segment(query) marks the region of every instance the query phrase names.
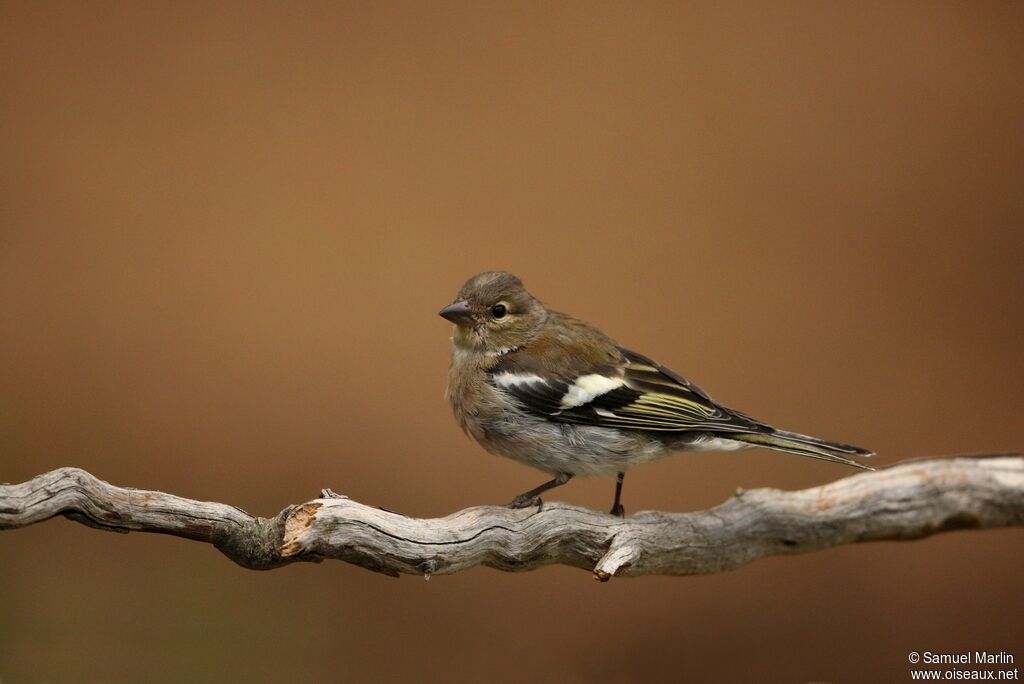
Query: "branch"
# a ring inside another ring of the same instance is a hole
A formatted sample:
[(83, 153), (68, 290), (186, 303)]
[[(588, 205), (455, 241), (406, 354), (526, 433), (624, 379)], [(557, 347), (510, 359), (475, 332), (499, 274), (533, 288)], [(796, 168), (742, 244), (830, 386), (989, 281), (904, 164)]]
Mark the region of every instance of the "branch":
[(859, 473), (820, 487), (790, 492), (768, 489), (741, 491), (717, 508), (691, 513), (643, 512), (623, 519), (564, 503), (546, 504), (542, 511), (486, 506), (467, 509), (439, 519), (414, 519), (359, 503), (324, 490), (321, 498), (287, 508), (272, 518), (259, 518), (227, 504), (195, 501), (159, 492), (112, 486), (79, 468), (60, 468), (21, 484), (0, 486), (0, 530), (29, 526), (59, 515), (102, 530), (157, 532), (210, 543), (242, 567), (265, 570), (296, 562), (334, 558), (387, 574), (449, 574), (480, 564), (508, 571), (524, 571), (555, 562), (592, 570), (597, 579), (652, 574), (686, 575), (712, 573), (733, 569), (765, 556), (799, 553), (865, 541), (918, 539), (948, 530), (1024, 526), (1024, 458), (1012, 455), (908, 461), (879, 471)]

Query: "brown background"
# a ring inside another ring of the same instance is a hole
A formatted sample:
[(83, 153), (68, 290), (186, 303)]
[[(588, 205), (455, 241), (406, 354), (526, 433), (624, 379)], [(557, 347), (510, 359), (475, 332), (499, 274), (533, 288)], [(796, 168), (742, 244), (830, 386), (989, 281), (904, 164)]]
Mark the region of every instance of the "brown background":
[[(615, 337), (688, 375), (726, 402), (784, 427), (873, 447), (883, 464), (909, 457), (1024, 447), (1022, 334), (1024, 5), (1017, 3), (492, 4), (48, 3), (0, 3), (0, 480), (21, 481), (53, 467), (77, 464), (112, 482), (227, 502), (267, 515), (329, 486), (365, 502), (424, 517), (511, 498), (544, 476), (486, 453), (459, 433), (442, 398), (450, 327), (435, 314), (474, 271), (514, 270), (545, 302), (597, 323)], [(341, 563), (294, 566), (267, 573), (243, 571), (205, 545), (159, 536), (101, 534), (62, 520), (0, 537), (0, 678), (3, 682), (384, 679), (531, 681), (907, 681), (910, 650), (1006, 649), (1024, 659), (1022, 532), (956, 533), (913, 544), (876, 544), (764, 561), (720, 576), (593, 582), (585, 572), (558, 567), (516, 575), (481, 569), (450, 577), (387, 579)], [(843, 469), (773, 452), (682, 456), (632, 472), (624, 492), (627, 509), (693, 510), (719, 503), (738, 486), (806, 487), (848, 474)], [(611, 499), (611, 481), (574, 481), (555, 497), (604, 509)]]

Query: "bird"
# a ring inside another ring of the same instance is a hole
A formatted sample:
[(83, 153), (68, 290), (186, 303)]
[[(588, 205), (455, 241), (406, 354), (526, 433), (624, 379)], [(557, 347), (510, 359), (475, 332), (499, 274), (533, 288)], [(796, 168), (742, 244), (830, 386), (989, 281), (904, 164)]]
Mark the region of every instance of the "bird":
[(730, 450), (761, 447), (867, 470), (874, 469), (851, 458), (873, 456), (868, 449), (778, 429), (718, 402), (696, 384), (650, 358), (620, 345), (593, 325), (549, 308), (527, 291), (519, 277), (503, 271), (485, 271), (468, 279), (452, 302), (438, 313), (453, 324), (446, 396), (459, 426), (486, 450), (551, 474), (552, 479), (515, 497), (508, 505), (515, 509), (543, 506), (541, 494), (568, 482), (574, 476), (608, 476), (617, 479), (611, 515), (625, 516), (621, 495), (625, 473), (633, 467), (683, 451)]

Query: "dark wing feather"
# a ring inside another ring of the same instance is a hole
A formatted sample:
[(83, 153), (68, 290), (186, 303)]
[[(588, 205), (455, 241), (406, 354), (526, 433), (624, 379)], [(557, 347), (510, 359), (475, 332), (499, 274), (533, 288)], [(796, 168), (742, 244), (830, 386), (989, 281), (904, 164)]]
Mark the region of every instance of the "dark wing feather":
[(626, 362), (626, 370), (630, 377), (637, 382), (663, 386), (675, 390), (682, 387), (703, 400), (713, 403), (711, 397), (698, 386), (672, 370), (661, 365), (649, 358), (626, 348), (619, 348)]
[(513, 395), (529, 408), (535, 412), (550, 416), (558, 413), (561, 409), (561, 399), (568, 390), (568, 385), (561, 381), (552, 379), (544, 382), (524, 383), (507, 388)]
[[(520, 352), (507, 355), (491, 371), (492, 383), (518, 400), (526, 409), (554, 421), (613, 428), (660, 432), (702, 431), (725, 432), (770, 432), (771, 428), (749, 417), (715, 403), (706, 392), (678, 374), (635, 352), (614, 346), (614, 353), (604, 347), (591, 368), (581, 362), (581, 354), (572, 354), (565, 364), (538, 365), (534, 356)], [(578, 378), (593, 375), (612, 379), (607, 390), (587, 397), (588, 401), (571, 400), (569, 393)], [(552, 368), (573, 368), (573, 373), (559, 376), (545, 369)], [(557, 345), (549, 345), (544, 350), (549, 356), (556, 351)]]

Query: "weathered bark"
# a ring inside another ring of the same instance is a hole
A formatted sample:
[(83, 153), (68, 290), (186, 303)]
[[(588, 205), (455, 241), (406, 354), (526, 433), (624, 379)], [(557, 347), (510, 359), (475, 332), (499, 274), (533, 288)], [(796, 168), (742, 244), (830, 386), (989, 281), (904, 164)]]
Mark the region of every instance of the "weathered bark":
[(726, 571), (768, 555), (803, 553), (842, 544), (882, 540), (913, 540), (948, 530), (1024, 526), (1024, 457), (1004, 455), (910, 461), (874, 472), (858, 473), (826, 485), (794, 492), (765, 489), (742, 491), (716, 508), (692, 513), (641, 512), (623, 519), (564, 503), (546, 503), (541, 511), (481, 505), (437, 519), (416, 519), (361, 504), (325, 490), (319, 499), (288, 507), (272, 518), (259, 518), (227, 504), (195, 501), (159, 492), (116, 487), (78, 468), (58, 468), (19, 485), (0, 485), (0, 530), (23, 527), (61, 515), (96, 528), (120, 532), (158, 532), (210, 543), (238, 564), (249, 569), (271, 569), (293, 562), (334, 558), (387, 574), (448, 574), (480, 564), (519, 572), (555, 562), (591, 570), (598, 579), (649, 574), (688, 575)]

